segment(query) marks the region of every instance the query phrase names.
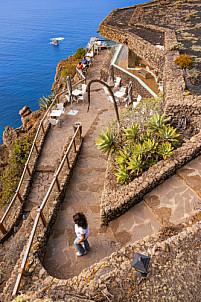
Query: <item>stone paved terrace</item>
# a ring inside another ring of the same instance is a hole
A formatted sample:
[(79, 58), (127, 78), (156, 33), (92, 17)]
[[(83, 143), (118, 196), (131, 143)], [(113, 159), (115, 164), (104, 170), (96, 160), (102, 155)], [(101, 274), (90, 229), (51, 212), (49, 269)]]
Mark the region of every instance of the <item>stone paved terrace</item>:
[[(131, 209), (125, 214), (110, 223), (108, 227), (101, 227), (99, 214), (101, 195), (104, 183), (107, 160), (105, 155), (100, 154), (95, 145), (95, 140), (99, 133), (114, 116), (114, 112), (112, 104), (106, 101), (103, 89), (97, 84), (93, 84), (91, 108), (88, 114), (80, 113), (76, 120), (82, 122), (84, 133), (84, 142), (70, 183), (67, 189), (66, 196), (53, 228), (53, 232), (47, 245), (44, 266), (48, 273), (53, 276), (58, 278), (65, 279), (78, 274), (84, 269), (95, 263), (114, 252), (127, 243), (132, 243), (148, 235), (158, 232), (161, 226), (166, 226), (172, 223), (176, 224), (182, 222), (201, 205), (201, 199), (198, 194), (201, 190), (198, 183), (200, 178), (201, 170), (201, 157), (196, 159), (184, 168), (177, 172), (177, 174), (146, 196), (142, 202)], [(75, 237), (72, 216), (79, 211), (84, 212), (88, 219), (90, 230), (90, 234), (89, 241), (91, 245), (91, 251), (81, 258), (75, 255), (76, 250), (73, 244)], [(99, 78), (99, 69), (96, 64), (100, 64), (104, 54), (102, 53), (96, 57), (96, 61), (89, 73), (90, 79), (95, 78)], [(199, 188), (195, 189), (191, 183), (196, 184)], [(65, 119), (62, 126), (64, 131)], [(86, 108), (84, 104), (82, 110)]]

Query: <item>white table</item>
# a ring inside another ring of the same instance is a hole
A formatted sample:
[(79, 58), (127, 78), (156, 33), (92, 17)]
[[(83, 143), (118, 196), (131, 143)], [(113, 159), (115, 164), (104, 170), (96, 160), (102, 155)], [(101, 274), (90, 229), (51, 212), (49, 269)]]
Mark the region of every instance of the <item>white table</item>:
[(82, 90), (76, 89), (72, 91), (72, 94), (75, 96), (82, 95)]
[(62, 110), (52, 110), (52, 112), (50, 114), (51, 117), (60, 117), (63, 112)]
[(118, 98), (123, 98), (121, 97), (125, 96), (125, 92), (118, 91), (114, 93), (114, 96)]
[(84, 56), (86, 57), (93, 58), (94, 55), (93, 52), (89, 52), (91, 53), (88, 53)]

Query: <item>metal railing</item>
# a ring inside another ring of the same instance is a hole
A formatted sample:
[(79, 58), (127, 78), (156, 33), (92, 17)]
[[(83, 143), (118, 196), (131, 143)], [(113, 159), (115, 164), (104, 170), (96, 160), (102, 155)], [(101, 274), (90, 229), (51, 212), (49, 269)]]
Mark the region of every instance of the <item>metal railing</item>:
[(40, 219), (44, 228), (45, 227), (47, 226), (47, 222), (44, 213), (44, 209), (48, 201), (49, 200), (54, 187), (56, 187), (57, 191), (61, 193), (61, 183), (59, 180), (59, 176), (61, 173), (65, 163), (66, 163), (67, 170), (69, 171), (72, 166), (71, 160), (70, 157), (70, 153), (72, 150), (76, 154), (77, 151), (76, 142), (77, 137), (79, 137), (79, 146), (81, 145), (82, 141), (81, 135), (82, 133), (82, 127), (81, 123), (77, 123), (75, 128), (75, 132), (73, 138), (72, 138), (68, 147), (64, 154), (64, 155), (58, 168), (54, 175), (53, 179), (47, 192), (40, 206), (37, 211), (36, 217), (34, 223), (25, 253), (19, 270), (18, 273), (15, 285), (13, 291), (12, 296), (16, 296), (19, 290), (20, 285), (23, 273), (25, 272), (25, 268), (29, 255), (32, 245), (39, 223)]
[[(23, 194), (21, 191), (23, 184), (23, 182), (25, 186), (27, 181), (26, 175), (30, 178), (32, 173), (31, 160), (34, 156), (34, 151), (38, 156), (39, 152), (39, 143), (38, 141), (41, 135), (44, 137), (45, 133), (45, 128), (49, 118), (49, 114), (51, 111), (53, 107), (59, 100), (62, 95), (68, 93), (68, 89), (67, 89), (62, 92), (58, 94), (57, 94), (49, 108), (47, 110), (40, 123), (38, 128), (27, 160), (23, 171), (16, 191), (14, 195), (5, 212), (0, 221), (0, 230), (3, 235), (7, 234), (8, 231), (5, 226), (5, 222), (8, 215), (13, 207), (15, 203), (15, 201), (19, 200), (20, 204), (20, 206), (23, 202)], [(83, 82), (86, 83), (86, 78), (83, 79), (71, 86), (75, 87)]]

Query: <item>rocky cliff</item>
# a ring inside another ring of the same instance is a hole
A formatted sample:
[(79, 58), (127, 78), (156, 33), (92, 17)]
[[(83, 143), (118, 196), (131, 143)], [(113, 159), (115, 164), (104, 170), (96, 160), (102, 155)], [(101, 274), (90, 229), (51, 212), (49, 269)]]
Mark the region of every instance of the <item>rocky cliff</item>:
[(76, 73), (76, 67), (79, 61), (79, 59), (75, 59), (74, 55), (70, 56), (68, 56), (70, 57), (64, 60), (61, 60), (57, 66), (56, 71), (56, 73), (53, 85), (52, 86), (52, 90), (56, 95), (59, 91), (60, 92), (66, 88), (66, 85), (65, 80), (68, 75), (71, 77), (73, 83), (74, 80), (73, 79)]
[[(0, 176), (4, 173), (7, 166), (9, 154), (12, 149), (13, 144), (16, 139), (22, 140), (26, 135), (26, 134), (34, 132), (37, 128), (40, 120), (44, 114), (44, 112), (40, 110), (39, 110), (32, 112), (28, 106), (24, 106), (19, 112), (21, 116), (22, 125), (18, 128), (12, 128), (9, 126), (6, 127), (5, 130), (3, 134), (3, 145), (0, 145)], [(1, 180), (0, 182), (0, 193), (1, 191)]]

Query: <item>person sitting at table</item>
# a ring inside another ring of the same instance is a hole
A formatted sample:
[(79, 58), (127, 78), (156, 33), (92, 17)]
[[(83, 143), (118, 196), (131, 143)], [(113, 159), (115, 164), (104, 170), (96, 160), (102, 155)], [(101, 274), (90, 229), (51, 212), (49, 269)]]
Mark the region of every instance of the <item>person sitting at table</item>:
[(81, 61), (80, 61), (77, 66), (77, 68), (81, 70), (83, 73), (83, 66)]
[(88, 62), (86, 58), (87, 57), (83, 57), (82, 62), (84, 68), (88, 68)]

